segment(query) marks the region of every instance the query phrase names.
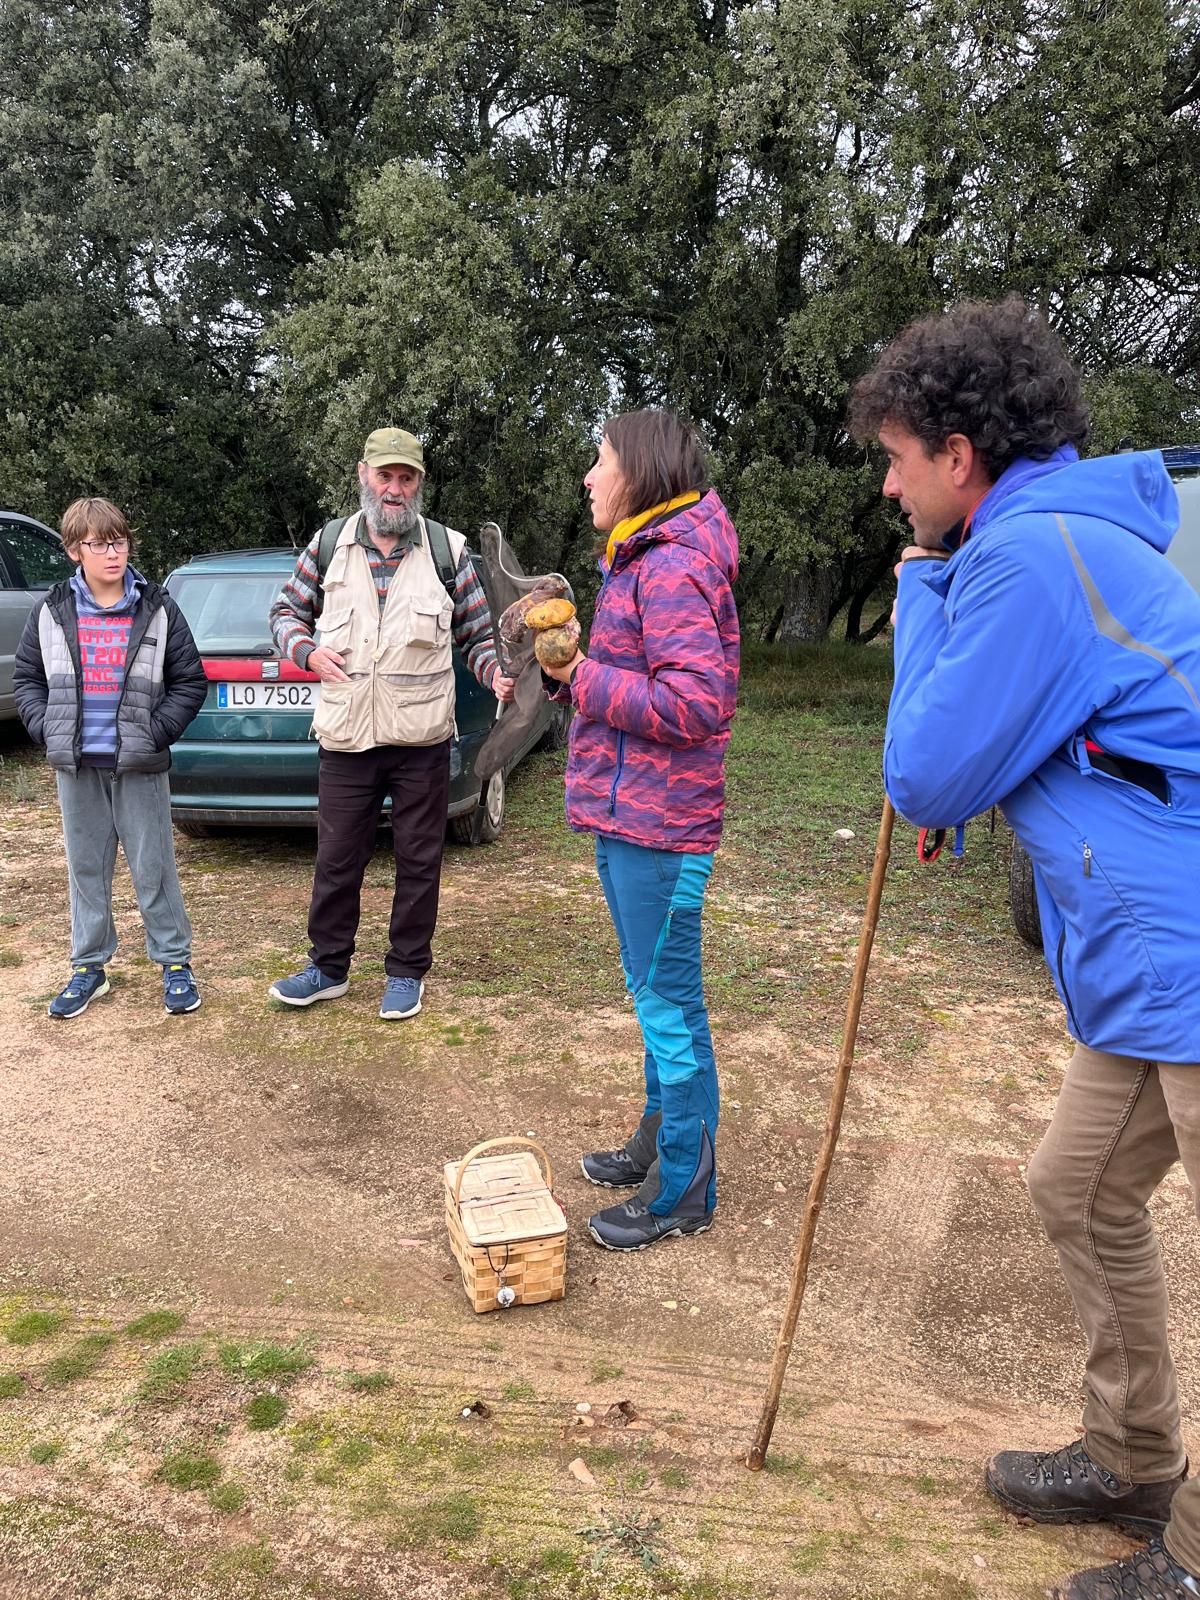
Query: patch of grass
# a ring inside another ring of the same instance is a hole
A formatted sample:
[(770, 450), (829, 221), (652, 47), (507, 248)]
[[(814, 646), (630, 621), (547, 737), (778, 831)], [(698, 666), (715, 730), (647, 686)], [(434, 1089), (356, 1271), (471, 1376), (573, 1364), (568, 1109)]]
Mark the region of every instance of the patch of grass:
[(63, 1448), (61, 1441), (53, 1440), (43, 1440), (35, 1443), (28, 1448), (28, 1459), (35, 1464), (47, 1465), (52, 1464), (61, 1455)]
[(579, 1536), (596, 1547), (591, 1564), (594, 1570), (599, 1570), (608, 1555), (619, 1550), (637, 1559), (647, 1572), (663, 1564), (660, 1548), (660, 1520), (657, 1516), (641, 1520), (635, 1512), (624, 1511), (616, 1513), (603, 1513), (603, 1521), (576, 1530)]
[(458, 1491), (419, 1505), (407, 1507), (400, 1515), (393, 1536), (393, 1542), (405, 1548), (420, 1548), (439, 1542), (468, 1543), (478, 1535), (482, 1526), (482, 1515), (476, 1499), (466, 1491)]
[(624, 1375), (624, 1368), (605, 1359), (600, 1359), (593, 1363), (591, 1370), (591, 1377), (594, 1382), (601, 1383), (619, 1378)]
[(549, 1546), (540, 1551), (536, 1559), (536, 1566), (543, 1572), (554, 1574), (571, 1574), (578, 1570), (578, 1563), (574, 1552), (562, 1546)]
[(187, 1492), (199, 1489), (211, 1489), (217, 1485), (221, 1475), (220, 1465), (216, 1458), (205, 1452), (177, 1451), (166, 1455), (157, 1470), (155, 1476), (170, 1487), (177, 1490)]
[(235, 1513), (244, 1507), (247, 1497), (246, 1490), (234, 1480), (226, 1480), (219, 1483), (210, 1490), (207, 1500), (214, 1510), (228, 1513)]
[(2, 1372), (0, 1376), (0, 1399), (9, 1399), (19, 1397), (24, 1391), (26, 1380), (22, 1374), (14, 1372)]
[(376, 1371), (366, 1373), (350, 1372), (346, 1373), (346, 1387), (355, 1393), (377, 1393), (392, 1387), (395, 1382), (393, 1376), (385, 1371)]
[(265, 1431), (277, 1426), (287, 1414), (287, 1402), (281, 1395), (270, 1393), (255, 1395), (245, 1407), (245, 1418), (247, 1427), (253, 1431)]
[(167, 1310), (156, 1310), (147, 1313), (127, 1324), (123, 1331), (130, 1337), (146, 1340), (158, 1340), (176, 1333), (186, 1320), (184, 1313)]
[(618, 1465), (622, 1459), (622, 1452), (613, 1446), (596, 1446), (583, 1451), (583, 1457), (591, 1470), (598, 1471), (610, 1470)]
[(113, 1335), (106, 1333), (94, 1333), (82, 1337), (67, 1351), (49, 1361), (44, 1369), (43, 1382), (47, 1388), (57, 1388), (90, 1376), (99, 1366), (106, 1350), (113, 1344)]
[(936, 1497), (941, 1493), (941, 1486), (937, 1479), (928, 1474), (923, 1474), (916, 1479), (916, 1489), (920, 1495), (931, 1498)]
[(680, 1467), (673, 1465), (668, 1465), (659, 1473), (659, 1481), (662, 1486), (669, 1489), (682, 1490), (688, 1488), (689, 1480), (686, 1472)]
[(278, 1560), (268, 1545), (261, 1541), (253, 1544), (242, 1545), (215, 1557), (209, 1564), (209, 1571), (214, 1579), (238, 1580), (244, 1578), (268, 1579), (274, 1574)]
[(523, 1380), (514, 1380), (506, 1384), (501, 1391), (501, 1398), (506, 1401), (536, 1400), (536, 1394), (531, 1385)]
[(811, 1574), (819, 1570), (823, 1565), (832, 1541), (828, 1534), (820, 1533), (792, 1553), (789, 1564), (794, 1572), (803, 1575)]
[(767, 1454), (764, 1463), (764, 1470), (770, 1473), (786, 1476), (803, 1485), (811, 1482), (815, 1475), (814, 1469), (802, 1453), (791, 1454), (783, 1452), (776, 1452)]
[(34, 1310), (22, 1314), (9, 1323), (4, 1334), (8, 1342), (19, 1345), (28, 1345), (52, 1336), (66, 1323), (66, 1313), (50, 1310)]
[(23, 963), (24, 957), (20, 952), (8, 948), (0, 950), (0, 967), (7, 968), (14, 968), (19, 966)]
[(361, 1436), (351, 1436), (338, 1447), (334, 1454), (334, 1459), (339, 1466), (358, 1467), (368, 1461), (373, 1453), (373, 1446), (369, 1440)]
[(136, 1391), (136, 1399), (159, 1404), (170, 1404), (180, 1400), (187, 1385), (203, 1362), (205, 1347), (201, 1341), (192, 1341), (166, 1348), (152, 1358)]
[(219, 1345), (218, 1356), (221, 1365), (230, 1376), (245, 1381), (265, 1381), (288, 1382), (314, 1365), (314, 1358), (308, 1348), (301, 1344), (283, 1345), (262, 1341), (248, 1343), (226, 1342)]

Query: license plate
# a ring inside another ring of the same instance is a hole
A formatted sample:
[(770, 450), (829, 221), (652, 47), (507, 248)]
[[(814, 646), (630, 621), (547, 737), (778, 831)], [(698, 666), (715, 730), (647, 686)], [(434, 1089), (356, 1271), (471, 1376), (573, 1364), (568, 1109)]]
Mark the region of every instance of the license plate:
[(319, 684), (309, 682), (298, 683), (286, 682), (221, 682), (216, 684), (218, 709), (225, 710), (271, 711), (304, 713), (311, 714), (317, 706)]

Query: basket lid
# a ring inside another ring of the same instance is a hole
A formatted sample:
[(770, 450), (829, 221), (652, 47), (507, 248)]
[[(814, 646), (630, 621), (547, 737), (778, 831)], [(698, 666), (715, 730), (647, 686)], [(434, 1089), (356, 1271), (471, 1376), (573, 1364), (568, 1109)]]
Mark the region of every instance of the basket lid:
[(461, 1201), (460, 1212), (463, 1231), (469, 1244), (476, 1247), (515, 1244), (526, 1240), (558, 1236), (567, 1233), (567, 1223), (563, 1211), (553, 1196), (543, 1185), (541, 1189), (500, 1195), (482, 1195), (470, 1199), (464, 1194)]

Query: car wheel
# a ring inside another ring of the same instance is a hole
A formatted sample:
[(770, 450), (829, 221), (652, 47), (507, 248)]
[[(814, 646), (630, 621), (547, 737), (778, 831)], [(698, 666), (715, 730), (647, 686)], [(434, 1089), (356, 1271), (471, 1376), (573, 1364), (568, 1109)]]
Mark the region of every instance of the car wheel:
[(496, 842), (502, 831), (505, 817), (506, 795), (505, 776), (503, 770), (497, 770), (489, 780), (475, 811), (450, 820), (451, 837), (460, 844), (471, 845)]
[(211, 830), (209, 825), (197, 822), (172, 819), (174, 828), (186, 837), (196, 839), (203, 839), (211, 837)]
[(1042, 935), (1032, 859), (1015, 835), (1012, 840), (1009, 880), (1009, 902), (1012, 919), (1018, 935), (1030, 945), (1042, 948)]
[(537, 749), (541, 751), (560, 751), (568, 746), (570, 726), (573, 709), (572, 705), (555, 703), (552, 708), (551, 717), (546, 729), (538, 743)]

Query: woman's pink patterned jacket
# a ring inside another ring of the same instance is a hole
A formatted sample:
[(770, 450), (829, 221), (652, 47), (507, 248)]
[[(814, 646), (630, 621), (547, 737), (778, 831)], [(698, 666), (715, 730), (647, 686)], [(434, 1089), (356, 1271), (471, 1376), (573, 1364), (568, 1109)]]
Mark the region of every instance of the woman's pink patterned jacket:
[(574, 672), (570, 690), (575, 708), (566, 778), (566, 813), (572, 828), (618, 837), (643, 846), (692, 853), (712, 852), (719, 842), (724, 804), (724, 759), (735, 707), (740, 648), (738, 620), (731, 587), (737, 571), (737, 533), (717, 493), (711, 490), (699, 501), (642, 528), (619, 545), (599, 593), (591, 628), (587, 658)]

